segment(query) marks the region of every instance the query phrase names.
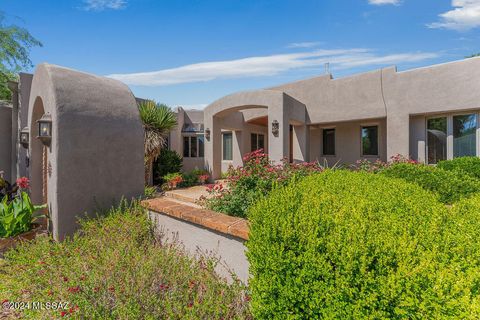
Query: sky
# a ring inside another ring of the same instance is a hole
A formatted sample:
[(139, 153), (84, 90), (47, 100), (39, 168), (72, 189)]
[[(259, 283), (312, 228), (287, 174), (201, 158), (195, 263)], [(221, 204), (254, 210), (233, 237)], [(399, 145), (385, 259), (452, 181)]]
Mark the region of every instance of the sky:
[(200, 109), (225, 95), (239, 91), (261, 89), (297, 80), (318, 76), (325, 73), (325, 63), (329, 63), (334, 78), (396, 65), (399, 71), (462, 59), (471, 54), (480, 52), (480, 0), (217, 0), (0, 0), (0, 10), (4, 12), (7, 22), (24, 27), (44, 45), (31, 51), (33, 65), (46, 62), (117, 79), (127, 84), (136, 96), (155, 100), (169, 105)]

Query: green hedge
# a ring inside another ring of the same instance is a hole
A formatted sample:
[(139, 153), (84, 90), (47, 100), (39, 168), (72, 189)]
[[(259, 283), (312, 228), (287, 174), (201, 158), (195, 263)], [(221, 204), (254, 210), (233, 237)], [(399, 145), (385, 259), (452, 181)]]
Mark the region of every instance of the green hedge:
[[(444, 227), (451, 224), (447, 207), (437, 201), (434, 195), (413, 184), (379, 175), (338, 170), (308, 177), (302, 181), (274, 191), (270, 196), (259, 201), (250, 212), (251, 227), (247, 255), (251, 265), (252, 312), (257, 319), (363, 319), (404, 318), (409, 319), (480, 318), (479, 266), (480, 257), (476, 251), (470, 252), (468, 248), (473, 242), (468, 232), (457, 235), (454, 240)], [(480, 219), (471, 220), (471, 230), (480, 230)]]
[(451, 160), (440, 161), (436, 166), (445, 170), (452, 171), (459, 171), (469, 175), (475, 178), (480, 179), (480, 158), (476, 157), (462, 157)]
[(467, 197), (475, 193), (480, 192), (480, 181), (462, 172), (457, 172), (449, 171), (431, 166), (415, 164), (401, 163), (397, 163), (381, 171), (381, 174), (389, 177), (398, 178), (417, 184), (425, 189), (433, 192), (438, 195), (439, 200), (444, 203), (450, 204), (462, 198)]

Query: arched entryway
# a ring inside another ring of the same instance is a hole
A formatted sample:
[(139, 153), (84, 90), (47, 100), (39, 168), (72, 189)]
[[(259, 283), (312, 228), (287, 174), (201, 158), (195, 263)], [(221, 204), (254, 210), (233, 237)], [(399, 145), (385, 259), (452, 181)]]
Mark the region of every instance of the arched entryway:
[[(29, 149), (31, 189), (32, 199), (36, 204), (47, 203), (51, 222), (50, 227), (55, 239), (61, 240), (70, 235), (78, 228), (78, 219), (87, 215), (95, 215), (105, 211), (118, 204), (122, 198), (130, 199), (142, 195), (144, 187), (144, 167), (143, 128), (135, 98), (127, 86), (115, 80), (96, 76), (57, 66), (42, 63), (37, 68), (33, 78), (29, 106), (30, 145)], [(39, 130), (38, 120), (45, 114), (51, 121), (51, 137), (46, 147), (38, 138)]]
[[(43, 209), (45, 214), (49, 217), (48, 192), (48, 174), (49, 148), (43, 144), (40, 140), (36, 138), (38, 135), (38, 126), (37, 121), (46, 113), (43, 101), (41, 97), (36, 97), (31, 112), (31, 122), (29, 123), (30, 133), (30, 138), (29, 155), (29, 167), (31, 191), (31, 197), (33, 202), (37, 204), (47, 204), (47, 208)], [(51, 231), (51, 224), (45, 219), (45, 223)]]

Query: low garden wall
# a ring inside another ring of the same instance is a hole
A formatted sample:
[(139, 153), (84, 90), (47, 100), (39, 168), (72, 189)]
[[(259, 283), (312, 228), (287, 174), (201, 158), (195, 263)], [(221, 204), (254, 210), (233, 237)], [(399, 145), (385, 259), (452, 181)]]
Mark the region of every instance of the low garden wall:
[(229, 216), (209, 210), (199, 209), (173, 201), (161, 198), (156, 199), (147, 200), (142, 203), (149, 211), (149, 215), (157, 228), (157, 232), (162, 233), (167, 236), (170, 241), (177, 240), (182, 243), (186, 250), (194, 255), (201, 253), (216, 257), (219, 261), (216, 270), (219, 274), (225, 277), (230, 281), (233, 281), (232, 272), (243, 282), (247, 283), (249, 276), (249, 265), (245, 253), (246, 248), (244, 244), (248, 237), (248, 226), (245, 219)]

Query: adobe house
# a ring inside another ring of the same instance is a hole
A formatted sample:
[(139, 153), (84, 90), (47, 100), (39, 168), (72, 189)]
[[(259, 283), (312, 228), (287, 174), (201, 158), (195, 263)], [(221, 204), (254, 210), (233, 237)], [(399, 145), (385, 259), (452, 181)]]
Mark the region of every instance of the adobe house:
[(441, 160), (464, 156), (480, 156), (480, 134), (479, 123), (480, 101), (480, 57), (401, 72), (392, 67), (338, 79), (328, 75), (249, 92), (240, 92), (221, 98), (204, 109), (205, 144), (204, 157), (205, 165), (216, 179), (231, 165), (241, 165), (243, 154), (259, 148), (264, 148), (272, 160), (277, 162), (286, 159), (292, 162), (301, 161), (326, 161), (331, 165), (337, 163), (350, 164), (362, 159), (387, 161), (390, 157), (399, 154), (429, 164), (434, 164)]
[[(0, 110), (0, 123), (10, 123), (11, 132), (6, 132), (0, 136), (0, 163), (5, 167), (6, 177), (12, 180), (21, 176), (29, 176), (31, 183), (30, 191), (32, 200), (35, 204), (47, 203), (51, 230), (55, 239), (60, 240), (76, 231), (78, 218), (86, 214), (93, 215), (106, 210), (118, 204), (122, 197), (129, 199), (142, 195), (144, 188), (144, 132), (135, 98), (127, 86), (118, 81), (48, 64), (40, 64), (33, 75), (21, 74), (19, 83), (9, 83), (13, 94), (11, 111)], [(2, 160), (10, 155), (10, 161)]]

